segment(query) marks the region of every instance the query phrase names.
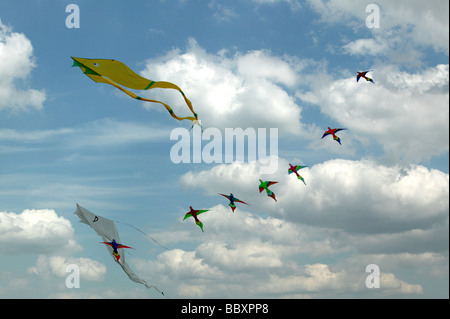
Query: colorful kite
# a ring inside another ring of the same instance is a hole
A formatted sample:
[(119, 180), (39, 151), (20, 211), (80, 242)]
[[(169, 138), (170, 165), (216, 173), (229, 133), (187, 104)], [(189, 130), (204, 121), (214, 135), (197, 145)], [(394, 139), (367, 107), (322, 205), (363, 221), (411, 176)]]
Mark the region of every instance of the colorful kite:
[[(187, 98), (182, 90), (176, 85), (170, 82), (160, 81), (152, 81), (137, 74), (122, 62), (110, 59), (95, 59), (79, 58), (71, 57), (74, 61), (73, 66), (80, 67), (85, 74), (94, 81), (98, 83), (107, 83), (119, 89), (134, 99), (163, 104), (172, 117), (178, 120), (191, 120), (195, 124), (199, 124), (198, 116), (193, 109), (191, 102)], [(147, 90), (155, 88), (173, 89), (179, 91), (183, 97), (188, 107), (194, 116), (178, 117), (173, 111), (170, 106), (160, 101), (143, 98), (124, 88), (122, 86), (133, 89), (140, 90)]]
[(330, 134), (332, 135), (334, 140), (341, 144), (340, 139), (339, 137), (335, 135), (335, 133), (342, 130), (347, 130), (344, 128), (337, 128), (331, 129), (329, 126), (327, 131), (323, 134), (322, 139), (326, 136)]
[(209, 210), (194, 210), (191, 205), (190, 207), (190, 211), (185, 215), (183, 220), (188, 219), (186, 218), (193, 217), (194, 219), (196, 224), (201, 228), (202, 232), (204, 232), (203, 227), (203, 226), (202, 222), (198, 219), (198, 215), (208, 211)]
[(370, 78), (365, 75), (369, 72), (371, 71), (369, 70), (370, 71), (357, 72), (357, 77), (356, 75), (357, 83), (361, 77), (365, 79), (367, 81), (369, 81), (373, 83), (375, 82)]
[[(80, 217), (80, 222), (89, 225), (104, 241), (109, 252), (114, 256), (114, 260), (117, 262), (132, 281), (142, 284), (148, 288), (153, 288), (164, 295), (165, 294), (155, 286), (149, 284), (134, 273), (125, 261), (125, 256), (123, 252), (123, 248), (129, 248), (116, 243), (120, 241), (118, 232), (114, 221), (94, 214), (93, 213), (77, 204), (77, 210), (74, 212)], [(115, 249), (113, 244), (115, 241), (117, 246)], [(118, 256), (122, 256), (122, 258), (118, 258)]]
[(232, 210), (232, 212), (234, 212), (236, 208), (235, 202), (243, 203), (248, 205), (247, 203), (238, 199), (231, 193), (229, 194), (231, 195), (219, 194), (221, 195), (228, 199), (230, 201), (229, 204), (229, 205)]
[(279, 182), (269, 181), (263, 181), (260, 179), (259, 178), (260, 183), (259, 187), (259, 191), (260, 193), (264, 190), (266, 190), (267, 196), (271, 197), (276, 201), (277, 201), (274, 193), (270, 190), (267, 188), (274, 184), (278, 183)]
[(112, 254), (115, 256), (117, 262), (119, 262), (121, 256), (120, 255), (118, 251), (119, 248), (129, 248), (134, 249), (134, 248), (123, 245), (116, 242), (114, 238), (112, 241), (113, 242), (101, 242), (104, 244), (111, 246), (113, 250)]
[(290, 166), (288, 170), (288, 174), (295, 173), (295, 174), (299, 180), (300, 179), (306, 186), (306, 184), (303, 177), (302, 176), (298, 174), (298, 170), (299, 170), (308, 166), (299, 166), (301, 165), (293, 166), (293, 165), (289, 163), (289, 167)]

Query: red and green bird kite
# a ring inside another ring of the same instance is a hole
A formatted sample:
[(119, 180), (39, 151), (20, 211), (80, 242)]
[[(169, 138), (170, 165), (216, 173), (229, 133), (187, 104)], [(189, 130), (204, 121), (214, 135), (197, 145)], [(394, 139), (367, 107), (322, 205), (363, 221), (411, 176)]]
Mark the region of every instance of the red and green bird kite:
[(203, 227), (203, 226), (202, 222), (198, 219), (198, 215), (208, 211), (209, 210), (194, 210), (191, 205), (190, 207), (190, 211), (185, 215), (183, 220), (188, 219), (186, 218), (193, 217), (194, 219), (196, 224), (201, 228), (202, 232), (204, 232)]
[(290, 166), (288, 170), (288, 174), (290, 174), (295, 173), (295, 174), (299, 180), (300, 179), (306, 186), (306, 184), (303, 177), (302, 176), (298, 174), (298, 170), (299, 170), (308, 166), (302, 166), (298, 165), (294, 166), (293, 165), (289, 163), (289, 167)]
[(234, 196), (231, 192), (230, 195), (220, 194), (221, 195), (228, 199), (230, 201), (229, 204), (229, 205), (232, 210), (232, 212), (234, 212), (236, 208), (235, 202), (243, 203), (249, 205), (246, 202), (242, 201), (235, 197)]
[(373, 83), (375, 82), (370, 78), (365, 75), (369, 72), (371, 71), (369, 70), (370, 71), (357, 72), (357, 77), (356, 75), (357, 83), (361, 77), (365, 79), (367, 81), (369, 81)]
[(276, 201), (277, 201), (275, 195), (272, 191), (267, 188), (279, 182), (269, 181), (263, 181), (260, 179), (259, 178), (260, 183), (259, 187), (259, 191), (260, 193), (264, 190), (266, 190), (267, 196), (271, 197)]
[(335, 135), (335, 133), (342, 130), (347, 130), (344, 128), (336, 128), (332, 129), (329, 127), (328, 126), (328, 130), (323, 134), (322, 139), (326, 136), (330, 135), (330, 134), (332, 135), (334, 140), (341, 144), (340, 139), (339, 137)]

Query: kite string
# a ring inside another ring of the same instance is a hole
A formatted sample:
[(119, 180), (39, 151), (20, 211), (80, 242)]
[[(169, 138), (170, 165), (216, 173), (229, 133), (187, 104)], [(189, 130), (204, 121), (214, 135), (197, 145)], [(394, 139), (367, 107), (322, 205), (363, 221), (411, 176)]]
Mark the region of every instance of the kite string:
[(170, 249), (162, 245), (157, 241), (153, 238), (143, 231), (132, 225), (124, 222), (116, 221), (116, 222), (120, 224), (124, 224), (129, 226), (140, 232), (145, 235), (145, 236), (149, 238), (161, 247), (167, 250), (169, 250)]

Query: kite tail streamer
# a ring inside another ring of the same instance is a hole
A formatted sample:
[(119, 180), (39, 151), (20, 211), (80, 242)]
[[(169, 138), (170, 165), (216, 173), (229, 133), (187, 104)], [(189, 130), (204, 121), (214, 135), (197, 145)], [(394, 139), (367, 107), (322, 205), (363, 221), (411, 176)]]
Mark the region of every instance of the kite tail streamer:
[(155, 286), (150, 284), (144, 280), (140, 278), (131, 270), (126, 262), (120, 263), (122, 262), (117, 261), (117, 262), (128, 276), (130, 279), (131, 280), (137, 283), (143, 284), (146, 288), (150, 289), (151, 288), (155, 289), (155, 290), (164, 296), (165, 296), (164, 292), (159, 289), (159, 288)]
[(127, 225), (131, 227), (140, 232), (157, 244), (162, 248), (168, 250), (170, 249), (162, 245), (157, 241), (153, 238), (143, 231), (132, 225), (127, 223), (116, 221), (118, 223)]
[(198, 115), (196, 114), (194, 110), (191, 102), (186, 96), (182, 90), (176, 85), (170, 82), (162, 81), (159, 81), (151, 83), (150, 84), (146, 89), (155, 88), (155, 87), (159, 88), (163, 88), (174, 89), (179, 91), (183, 97), (188, 107), (193, 114), (196, 120), (198, 119)]
[[(134, 93), (118, 85), (114, 82), (110, 80), (107, 78), (102, 78), (106, 81), (105, 82), (117, 88), (125, 93), (131, 97), (135, 99), (144, 101), (149, 102), (157, 103), (161, 104), (165, 107), (172, 117), (180, 121), (183, 120), (190, 120), (194, 122), (198, 121), (198, 116), (193, 110), (191, 102), (186, 98), (183, 92), (179, 89), (179, 90), (182, 94), (189, 108), (194, 115), (194, 117), (190, 116), (186, 117), (180, 117), (175, 114), (170, 106), (160, 101), (156, 100), (148, 99), (141, 97)], [(153, 83), (157, 83), (159, 82), (155, 82)], [(170, 82), (165, 82), (168, 83)]]

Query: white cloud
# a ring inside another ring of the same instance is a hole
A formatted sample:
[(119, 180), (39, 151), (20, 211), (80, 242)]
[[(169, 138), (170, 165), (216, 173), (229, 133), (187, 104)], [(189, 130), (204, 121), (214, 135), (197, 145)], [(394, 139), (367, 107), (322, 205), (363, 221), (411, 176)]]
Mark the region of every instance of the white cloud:
[(344, 52), (354, 55), (368, 55), (377, 56), (386, 52), (388, 45), (376, 39), (358, 39), (343, 46)]
[(330, 80), (325, 82), (321, 79), (312, 84), (312, 90), (304, 93), (297, 92), (297, 96), (304, 101), (319, 105), (322, 111), (330, 116), (344, 127), (349, 128), (355, 138), (361, 137), (368, 138), (382, 145), (388, 159), (415, 162), (426, 160), (448, 151), (449, 139), (449, 120), (448, 65), (438, 65), (416, 73), (408, 73), (391, 66), (378, 65), (370, 75), (374, 79), (375, 84), (366, 81), (356, 83), (355, 76), (344, 79)]
[(103, 281), (106, 273), (106, 266), (94, 260), (87, 258), (78, 258), (58, 256), (52, 256), (40, 255), (34, 266), (28, 268), (26, 272), (45, 278), (49, 278), (49, 276), (55, 276), (59, 278), (66, 278), (72, 271), (67, 272), (67, 266), (71, 265), (75, 265), (79, 267), (80, 275), (80, 282), (85, 281)]
[[(343, 297), (350, 293), (358, 293), (359, 298), (367, 297), (373, 298), (369, 291), (365, 285), (365, 276), (369, 274), (364, 273), (362, 269), (355, 270), (350, 264), (346, 264), (345, 267), (338, 267), (320, 263), (308, 264), (294, 274), (285, 277), (281, 277), (277, 275), (272, 275), (268, 281), (262, 282), (258, 288), (262, 291), (270, 291), (279, 294), (284, 297), (288, 297), (293, 294), (307, 293), (319, 297), (331, 297), (338, 293)], [(379, 291), (373, 291), (374, 293), (392, 297), (406, 295), (420, 295), (424, 292), (422, 286), (417, 284), (411, 284), (403, 280), (398, 279), (394, 274), (386, 272), (380, 272), (380, 286)]]
[(366, 12), (366, 7), (375, 3), (370, 0), (356, 2), (349, 0), (308, 0), (311, 9), (319, 14), (321, 22), (329, 24), (341, 24), (348, 25), (357, 33), (365, 29), (372, 33), (373, 39), (366, 38), (353, 40), (343, 45), (342, 52), (354, 55), (368, 55), (387, 60), (398, 65), (408, 67), (422, 65), (423, 48), (429, 47), (439, 53), (449, 54), (449, 3), (445, 0), (422, 1), (418, 0), (404, 0), (394, 1), (382, 0), (375, 2), (379, 9), (380, 28), (367, 29), (366, 24), (366, 19), (372, 12)]
[[(162, 58), (147, 61), (146, 69), (141, 73), (146, 78), (170, 81), (177, 84), (191, 101), (205, 128), (210, 127), (222, 128), (227, 127), (280, 127), (280, 133), (298, 134), (302, 132), (301, 115), (301, 110), (287, 91), (285, 87), (292, 87), (295, 83), (299, 66), (299, 62), (292, 59), (272, 56), (269, 51), (254, 51), (243, 54), (236, 54), (228, 58), (226, 50), (215, 54), (210, 54), (204, 51), (194, 40), (190, 39), (187, 51), (183, 54), (177, 50), (172, 51)], [(154, 90), (148, 92), (147, 96), (157, 97), (161, 100), (170, 101), (168, 104), (172, 106), (176, 114), (190, 114), (178, 92), (173, 93)], [(161, 109), (150, 103), (146, 103), (144, 107)]]
[(13, 111), (21, 111), (30, 109), (42, 109), (46, 96), (44, 90), (28, 89), (20, 89), (19, 81), (27, 82), (30, 77), (31, 72), (36, 66), (33, 54), (33, 48), (31, 43), (25, 35), (16, 32), (12, 32), (10, 28), (2, 24), (0, 19), (0, 109), (9, 109)]
[[(388, 241), (392, 252), (409, 251), (414, 252), (435, 249), (442, 251), (447, 246), (436, 244), (444, 239), (446, 228), (448, 231), (449, 187), (449, 175), (442, 172), (416, 165), (407, 167), (397, 166), (385, 166), (372, 161), (331, 160), (302, 169), (301, 174), (306, 182), (306, 186), (294, 177), (287, 174), (288, 163), (284, 159), (279, 159), (279, 170), (269, 179), (280, 183), (271, 186), (279, 201), (276, 203), (258, 192), (258, 173), (255, 164), (238, 163), (219, 165), (209, 170), (194, 173), (188, 172), (179, 179), (186, 188), (204, 188), (208, 195), (232, 190), (234, 195), (250, 204), (252, 208), (267, 212), (285, 221), (337, 231), (334, 237), (329, 237), (335, 247), (343, 249), (353, 242), (358, 242), (351, 245), (362, 251), (382, 251)], [(361, 242), (356, 241), (368, 234), (372, 234), (371, 238)], [(331, 235), (324, 231), (323, 237)]]
[[(321, 255), (317, 255), (315, 250), (330, 244), (325, 231), (319, 227), (314, 228), (302, 225), (297, 225), (278, 219), (270, 217), (265, 218), (249, 213), (240, 206), (234, 214), (226, 207), (219, 205), (211, 208), (210, 212), (201, 215), (201, 219), (205, 226), (205, 234), (194, 225), (185, 225), (190, 234), (178, 235), (179, 241), (185, 242), (186, 237), (200, 242), (193, 250), (174, 249), (160, 254), (156, 261), (132, 260), (139, 271), (159, 280), (159, 284), (174, 296), (185, 298), (248, 298), (265, 296), (269, 298), (283, 298), (332, 297), (338, 293), (345, 297), (356, 293), (360, 296), (373, 297), (365, 285), (366, 265), (375, 262), (381, 266), (381, 287), (375, 294), (382, 297), (393, 297), (419, 295), (423, 293), (422, 285), (397, 278), (395, 273), (404, 269), (404, 263), (409, 261), (410, 268), (423, 270), (431, 266), (441, 267), (445, 260), (434, 253), (428, 263), (424, 258), (426, 254), (412, 255), (365, 255), (361, 258), (356, 255), (342, 259), (337, 263), (309, 263), (308, 260), (320, 260), (320, 256), (332, 259), (346, 250), (323, 250)], [(445, 278), (445, 273), (440, 272), (436, 276)], [(321, 240), (315, 241), (314, 235)]]
[(28, 209), (19, 214), (14, 213), (0, 212), (0, 251), (6, 254), (10, 254), (14, 255), (28, 253), (42, 254), (43, 253), (52, 253), (64, 251), (76, 251), (81, 249), (74, 239), (74, 230), (70, 222), (63, 217), (58, 216), (54, 210), (46, 209), (36, 210), (32, 209)]

